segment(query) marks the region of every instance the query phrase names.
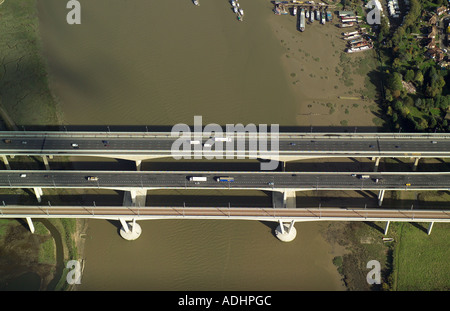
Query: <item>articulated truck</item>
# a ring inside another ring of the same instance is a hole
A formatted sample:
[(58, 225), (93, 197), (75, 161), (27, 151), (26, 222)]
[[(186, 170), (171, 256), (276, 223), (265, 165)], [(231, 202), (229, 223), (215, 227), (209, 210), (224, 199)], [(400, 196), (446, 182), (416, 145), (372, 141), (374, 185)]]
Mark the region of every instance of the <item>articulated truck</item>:
[(207, 181), (207, 177), (193, 176), (192, 176), (188, 178), (190, 179), (188, 180), (197, 182), (202, 181)]

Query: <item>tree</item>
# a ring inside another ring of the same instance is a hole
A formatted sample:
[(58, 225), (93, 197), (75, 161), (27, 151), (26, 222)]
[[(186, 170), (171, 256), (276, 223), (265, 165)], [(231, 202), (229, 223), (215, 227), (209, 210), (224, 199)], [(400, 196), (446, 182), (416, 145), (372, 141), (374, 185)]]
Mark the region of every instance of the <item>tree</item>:
[(392, 91), (401, 91), (403, 88), (402, 82), (402, 78), (401, 74), (397, 72), (393, 72), (393, 73), (389, 75), (387, 82), (387, 87)]
[[(409, 82), (413, 80), (414, 78), (414, 71), (410, 69), (411, 70), (407, 70), (407, 71), (404, 78), (406, 82)], [(407, 53), (407, 54), (411, 55), (408, 53)]]
[(419, 70), (417, 70), (415, 74), (414, 81), (417, 85), (421, 86), (423, 83), (424, 78), (422, 72)]

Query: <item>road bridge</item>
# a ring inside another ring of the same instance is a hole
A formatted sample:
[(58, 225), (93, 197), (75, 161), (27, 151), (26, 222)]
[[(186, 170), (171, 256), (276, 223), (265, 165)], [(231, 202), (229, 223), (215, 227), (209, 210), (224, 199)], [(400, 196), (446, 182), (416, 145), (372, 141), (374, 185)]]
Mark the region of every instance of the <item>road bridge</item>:
[[(23, 156), (39, 156), (43, 158), (48, 169), (48, 159), (57, 156), (85, 156), (115, 158), (135, 161), (138, 168), (142, 160), (177, 156), (185, 158), (195, 158), (236, 159), (254, 158), (283, 161), (290, 161), (306, 159), (338, 157), (365, 157), (372, 158), (378, 164), (379, 160), (386, 157), (405, 158), (414, 158), (416, 167), (420, 158), (450, 158), (450, 134), (445, 133), (425, 134), (401, 133), (283, 133), (275, 134), (229, 133), (230, 142), (214, 141), (210, 133), (193, 133), (182, 148), (174, 148), (174, 143), (180, 139), (179, 133), (161, 132), (65, 132), (57, 131), (41, 132), (9, 131), (0, 133), (0, 155), (5, 164), (9, 168), (8, 157)], [(189, 139), (200, 141), (200, 145), (189, 145)], [(207, 148), (208, 143), (213, 146)], [(263, 143), (268, 143), (266, 148)]]
[[(17, 171), (5, 170), (0, 172), (0, 188), (26, 188), (33, 189), (39, 203), (43, 194), (43, 189), (73, 188), (84, 189), (109, 189), (125, 191), (128, 198), (128, 206), (145, 206), (147, 190), (164, 189), (203, 189), (256, 190), (271, 191), (273, 195), (273, 207), (296, 208), (296, 191), (315, 190), (368, 190), (379, 191), (377, 203), (381, 206), (386, 190), (416, 190), (421, 191), (450, 189), (450, 172), (391, 172), (387, 173), (375, 172), (369, 174), (358, 172), (353, 173), (343, 172), (271, 172), (202, 171), (193, 173), (189, 171), (170, 171), (166, 172), (156, 171), (45, 171)], [(220, 177), (226, 177), (224, 183)]]

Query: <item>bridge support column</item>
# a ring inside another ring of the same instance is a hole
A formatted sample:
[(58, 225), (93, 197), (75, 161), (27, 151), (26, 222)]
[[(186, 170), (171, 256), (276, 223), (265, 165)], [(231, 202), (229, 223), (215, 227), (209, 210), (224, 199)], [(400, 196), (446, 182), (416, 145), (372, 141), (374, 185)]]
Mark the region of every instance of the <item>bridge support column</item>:
[(413, 171), (416, 171), (417, 169), (417, 167), (419, 163), (420, 157), (419, 157), (415, 158), (415, 160), (413, 166)]
[(136, 223), (135, 219), (131, 222), (126, 223), (125, 219), (121, 218), (120, 217), (120, 221), (122, 225), (122, 227), (120, 230), (120, 234), (124, 239), (129, 240), (136, 240), (141, 234), (142, 230), (139, 224)]
[(142, 160), (136, 160), (135, 162), (136, 166), (136, 170), (139, 171), (141, 170), (141, 166)]
[(46, 155), (43, 155), (42, 157), (46, 170), (50, 170), (48, 159)]
[(131, 201), (132, 205), (137, 206), (145, 206), (147, 190), (145, 189), (140, 189), (136, 190), (131, 190), (130, 193), (131, 197)]
[(380, 190), (378, 197), (378, 205), (381, 206), (382, 204), (385, 192), (384, 188), (383, 190)]
[(26, 217), (27, 222), (30, 230), (32, 234), (33, 233), (35, 232), (35, 228), (31, 218), (30, 217)]
[(296, 208), (296, 191), (288, 190), (289, 191), (285, 191), (283, 197), (283, 206), (286, 208)]
[(384, 235), (387, 235), (390, 222), (391, 221), (387, 221), (384, 231)]
[(380, 159), (380, 157), (376, 157), (375, 159), (375, 163), (374, 172), (377, 172), (378, 170)]
[(284, 224), (282, 220), (279, 220), (279, 224), (276, 229), (275, 232), (276, 237), (280, 240), (284, 242), (289, 242), (294, 240), (296, 236), (297, 232), (294, 226), (295, 220), (291, 220), (290, 224), (288, 226)]
[(428, 228), (427, 233), (429, 236), (431, 234), (431, 230), (432, 230), (434, 223), (435, 222), (431, 222)]
[(33, 189), (37, 198), (38, 202), (40, 203), (42, 199), (41, 198), (42, 194), (43, 196), (43, 192), (42, 188), (38, 187), (34, 187)]
[(285, 196), (284, 192), (274, 191), (272, 191), (272, 199), (273, 207), (276, 208), (283, 208), (284, 206), (284, 202)]
[(11, 170), (11, 168), (8, 160), (6, 155), (2, 155), (2, 158), (5, 165), (7, 169), (7, 170)]

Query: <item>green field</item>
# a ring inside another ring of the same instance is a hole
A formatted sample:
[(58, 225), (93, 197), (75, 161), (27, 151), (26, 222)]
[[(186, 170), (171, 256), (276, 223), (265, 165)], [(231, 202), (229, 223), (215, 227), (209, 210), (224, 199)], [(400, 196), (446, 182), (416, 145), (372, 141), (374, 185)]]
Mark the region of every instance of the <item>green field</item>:
[(392, 227), (392, 236), (395, 236), (396, 242), (394, 253), (392, 280), (392, 289), (400, 291), (423, 291), (446, 290), (450, 290), (450, 226), (445, 223), (435, 223), (430, 235), (423, 231), (428, 229), (429, 224), (396, 223)]

